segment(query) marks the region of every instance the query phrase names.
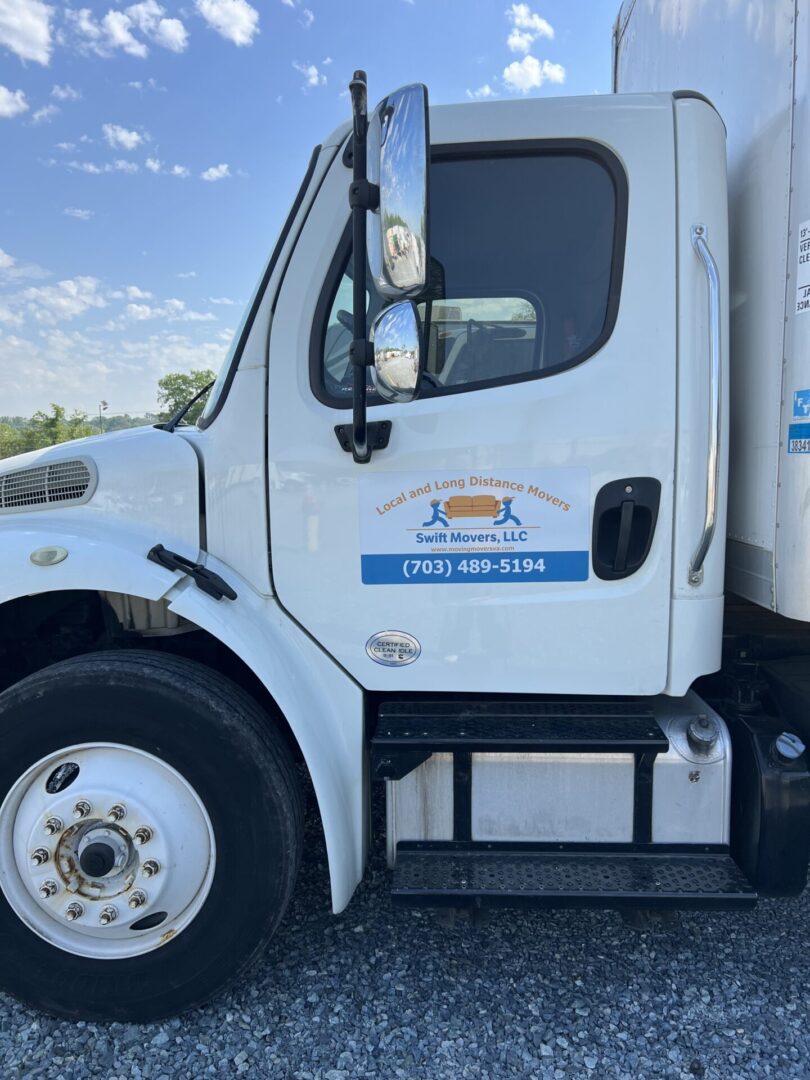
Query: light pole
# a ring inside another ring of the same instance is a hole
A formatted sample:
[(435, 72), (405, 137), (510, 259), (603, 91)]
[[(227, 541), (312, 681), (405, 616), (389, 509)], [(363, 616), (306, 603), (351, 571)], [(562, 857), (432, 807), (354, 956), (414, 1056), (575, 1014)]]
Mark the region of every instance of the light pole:
[(108, 404), (105, 400), (101, 400), (98, 405), (99, 415), (99, 431), (101, 435), (104, 431), (103, 424), (103, 412), (108, 409)]

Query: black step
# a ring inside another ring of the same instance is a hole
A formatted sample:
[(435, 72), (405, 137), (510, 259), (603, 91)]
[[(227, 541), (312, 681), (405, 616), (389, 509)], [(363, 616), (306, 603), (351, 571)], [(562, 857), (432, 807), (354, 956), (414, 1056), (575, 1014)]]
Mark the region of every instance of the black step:
[(755, 906), (757, 894), (729, 854), (723, 853), (668, 853), (584, 852), (403, 850), (398, 848), (391, 895), (396, 903), (430, 906), (496, 905), (500, 906), (690, 908), (740, 909)]
[(388, 702), (380, 705), (378, 726), (371, 741), (373, 775), (379, 779), (399, 779), (431, 754), (441, 752), (551, 752), (656, 754), (666, 752), (669, 745), (650, 708), (643, 703), (606, 701), (484, 702), (439, 701), (435, 702)]

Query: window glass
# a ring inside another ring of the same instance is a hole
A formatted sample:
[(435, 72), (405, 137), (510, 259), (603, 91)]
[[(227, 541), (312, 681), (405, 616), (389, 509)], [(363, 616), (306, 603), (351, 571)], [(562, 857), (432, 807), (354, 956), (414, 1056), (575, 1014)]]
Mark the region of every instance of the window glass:
[[(427, 360), (424, 393), (452, 392), (544, 375), (568, 367), (592, 353), (604, 334), (610, 311), (617, 195), (609, 170), (594, 156), (559, 152), (433, 161), (431, 168), (431, 239), (430, 284), (418, 307), (426, 330)], [(345, 398), (351, 395), (350, 337), (351, 264), (338, 285), (324, 337), (324, 384), (330, 397)], [(372, 296), (369, 314), (371, 318), (385, 301)]]

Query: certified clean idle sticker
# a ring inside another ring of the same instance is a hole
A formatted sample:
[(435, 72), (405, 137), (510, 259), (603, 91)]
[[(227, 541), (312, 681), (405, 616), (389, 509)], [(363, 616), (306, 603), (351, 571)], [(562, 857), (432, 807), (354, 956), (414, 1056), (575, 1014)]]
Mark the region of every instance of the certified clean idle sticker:
[(371, 636), (366, 644), (366, 651), (370, 658), (376, 662), (385, 666), (403, 666), (411, 663), (417, 659), (421, 652), (421, 646), (418, 640), (411, 635), (401, 631), (381, 631)]
[(361, 574), (364, 585), (586, 581), (589, 574), (590, 471), (583, 468), (540, 468), (430, 473), (382, 473), (360, 479)]

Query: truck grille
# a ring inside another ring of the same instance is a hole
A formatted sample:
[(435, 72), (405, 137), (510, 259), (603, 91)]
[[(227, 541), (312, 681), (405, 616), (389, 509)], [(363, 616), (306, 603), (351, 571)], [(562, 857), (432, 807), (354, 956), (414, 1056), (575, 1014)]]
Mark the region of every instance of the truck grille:
[(75, 459), (55, 462), (0, 474), (0, 513), (42, 508), (56, 505), (75, 504), (87, 501), (95, 488), (95, 470), (87, 460)]

